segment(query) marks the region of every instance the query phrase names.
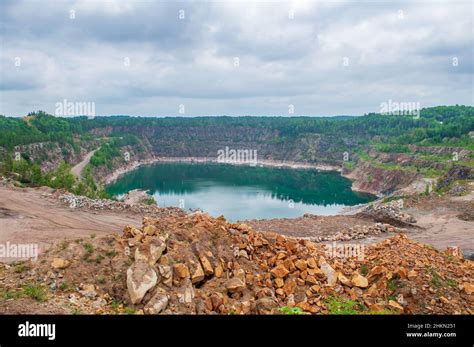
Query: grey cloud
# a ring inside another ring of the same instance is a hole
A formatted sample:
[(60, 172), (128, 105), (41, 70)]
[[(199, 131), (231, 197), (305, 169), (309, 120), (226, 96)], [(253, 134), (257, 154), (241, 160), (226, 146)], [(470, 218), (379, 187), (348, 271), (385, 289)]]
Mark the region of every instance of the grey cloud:
[[(0, 61), (1, 114), (22, 115), (35, 109), (55, 110), (51, 105), (63, 99), (96, 102), (98, 112), (105, 114), (165, 115), (177, 113), (177, 104), (187, 104), (187, 115), (224, 114), (286, 114), (289, 103), (295, 104), (296, 114), (358, 114), (378, 110), (378, 105), (387, 99), (417, 101), (426, 106), (448, 103), (472, 104), (473, 51), (471, 1), (451, 3), (447, 1), (441, 3), (396, 1), (384, 3), (312, 1), (288, 1), (249, 3), (235, 2), (107, 1), (25, 1), (2, 1), (0, 10), (2, 55)], [(21, 75), (12, 64), (12, 59), (20, 55), (24, 62)], [(459, 67), (451, 66), (454, 55), (459, 59)], [(178, 19), (179, 10), (185, 10), (185, 20)], [(69, 19), (70, 9), (75, 9), (76, 19)], [(294, 9), (294, 20), (287, 17), (290, 9)], [(403, 11), (404, 19), (397, 18), (399, 9)], [(349, 58), (349, 66), (343, 66), (344, 57)], [(130, 66), (124, 66), (124, 58), (130, 59)], [(234, 58), (239, 58), (239, 67), (234, 66)]]

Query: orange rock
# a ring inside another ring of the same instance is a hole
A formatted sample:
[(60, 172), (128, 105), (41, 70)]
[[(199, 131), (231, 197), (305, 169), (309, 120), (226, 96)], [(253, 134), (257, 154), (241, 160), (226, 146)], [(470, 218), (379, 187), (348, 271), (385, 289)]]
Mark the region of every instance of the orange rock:
[(277, 288), (283, 287), (284, 283), (284, 280), (281, 278), (276, 278), (275, 280), (275, 284)]
[(178, 263), (173, 266), (174, 271), (178, 278), (183, 279), (188, 278), (190, 275), (188, 267), (183, 263)]
[(381, 305), (377, 304), (373, 304), (369, 306), (369, 309), (373, 312), (380, 312), (384, 310), (384, 309)]
[(306, 280), (306, 284), (307, 283), (311, 285), (314, 285), (318, 283), (318, 281), (314, 278), (316, 277), (311, 276), (307, 276)]
[(308, 277), (308, 273), (307, 271), (303, 271), (300, 273), (300, 277), (303, 279), (306, 279)]
[(316, 268), (317, 266), (317, 264), (314, 258), (313, 259), (312, 257), (307, 259), (307, 266), (312, 269)]
[(342, 284), (350, 287), (352, 286), (352, 282), (345, 276), (341, 273), (338, 274), (338, 279)]
[(443, 296), (442, 295), (439, 299), (441, 303), (446, 304), (448, 304), (450, 301), (446, 298)]
[(368, 277), (369, 279), (375, 276), (379, 275), (384, 272), (384, 268), (381, 266), (376, 266), (372, 268), (367, 275), (367, 279)]
[(407, 272), (406, 268), (402, 267), (398, 267), (400, 268), (397, 268), (396, 272), (399, 276), (402, 279), (406, 279), (407, 277)]
[(297, 268), (301, 271), (305, 271), (307, 268), (307, 263), (303, 260), (299, 259), (294, 263), (296, 267)]
[(410, 270), (412, 271), (409, 271), (407, 275), (408, 279), (413, 279), (417, 277), (417, 272), (414, 270)]
[(283, 263), (288, 270), (292, 272), (296, 270), (296, 267), (293, 261), (289, 258), (287, 259), (286, 259)]
[(214, 270), (208, 258), (203, 254), (202, 253), (199, 257), (199, 259), (200, 261), (205, 274), (207, 276), (214, 274)]
[(223, 273), (223, 269), (221, 265), (222, 264), (218, 264), (216, 267), (215, 272), (215, 276), (219, 278), (222, 277)]
[(289, 273), (288, 269), (282, 264), (280, 264), (271, 270), (271, 272), (274, 276), (278, 278), (282, 278), (286, 277)]
[(366, 278), (358, 273), (359, 272), (354, 272), (352, 277), (351, 280), (352, 284), (357, 287), (364, 288), (365, 288), (368, 286), (368, 282), (367, 278)]
[(283, 235), (279, 234), (276, 237), (276, 242), (279, 243), (283, 243), (286, 239)]
[(468, 282), (465, 283), (464, 282), (462, 286), (465, 292), (470, 295), (474, 293), (474, 285), (470, 283), (466, 283)]
[(404, 308), (399, 304), (395, 301), (394, 300), (390, 300), (389, 302), (389, 306), (399, 312), (403, 312), (404, 310)]
[(294, 293), (296, 286), (296, 281), (292, 279), (288, 279), (285, 283), (283, 287), (283, 289), (286, 295), (289, 295)]

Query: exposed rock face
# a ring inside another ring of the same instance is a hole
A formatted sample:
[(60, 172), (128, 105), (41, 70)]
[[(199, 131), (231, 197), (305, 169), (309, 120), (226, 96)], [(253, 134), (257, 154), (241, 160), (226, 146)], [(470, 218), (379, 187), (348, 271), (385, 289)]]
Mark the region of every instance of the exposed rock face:
[(450, 185), (453, 181), (458, 180), (474, 179), (474, 169), (466, 166), (456, 165), (449, 170), (448, 173), (438, 180), (437, 187), (438, 189), (442, 189)]
[(411, 172), (404, 170), (388, 170), (373, 167), (369, 162), (359, 162), (357, 168), (350, 172), (343, 172), (343, 175), (353, 181), (352, 188), (354, 191), (367, 192), (376, 195), (387, 194), (407, 186), (421, 176), (415, 172)]

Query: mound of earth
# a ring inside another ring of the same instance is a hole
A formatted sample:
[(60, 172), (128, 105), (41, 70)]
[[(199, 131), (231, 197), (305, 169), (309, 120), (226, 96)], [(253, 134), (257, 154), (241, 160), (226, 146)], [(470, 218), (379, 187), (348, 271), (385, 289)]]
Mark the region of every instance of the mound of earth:
[(332, 244), (332, 248), (306, 240), (298, 240), (273, 233), (257, 232), (247, 225), (228, 223), (224, 217), (213, 218), (199, 211), (186, 216), (172, 215), (156, 218), (144, 217), (142, 227), (126, 226), (122, 236), (117, 235), (58, 243), (36, 261), (1, 266), (0, 313), (96, 313), (181, 314), (259, 314), (304, 313), (324, 314), (339, 313), (369, 314), (373, 313), (438, 314), (474, 314), (474, 263), (464, 259), (457, 249), (442, 252), (410, 240), (405, 235), (397, 235), (378, 244), (359, 249)]

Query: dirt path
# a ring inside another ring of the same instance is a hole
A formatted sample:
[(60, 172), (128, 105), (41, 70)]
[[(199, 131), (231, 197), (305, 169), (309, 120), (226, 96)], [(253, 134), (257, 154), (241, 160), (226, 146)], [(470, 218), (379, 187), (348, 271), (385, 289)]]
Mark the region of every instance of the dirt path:
[(84, 168), (89, 162), (94, 153), (98, 150), (97, 149), (87, 153), (87, 154), (81, 162), (76, 165), (71, 169), (71, 173), (76, 177), (80, 178), (81, 176), (82, 171)]
[[(0, 244), (37, 243), (41, 252), (55, 241), (74, 238), (88, 237), (92, 234), (101, 235), (121, 232), (126, 224), (140, 226), (142, 219), (141, 215), (119, 211), (95, 211), (72, 209), (61, 206), (58, 202), (49, 197), (52, 191), (46, 188), (36, 189), (29, 188), (25, 189), (0, 186)], [(1, 261), (8, 261), (12, 259), (1, 259)]]

